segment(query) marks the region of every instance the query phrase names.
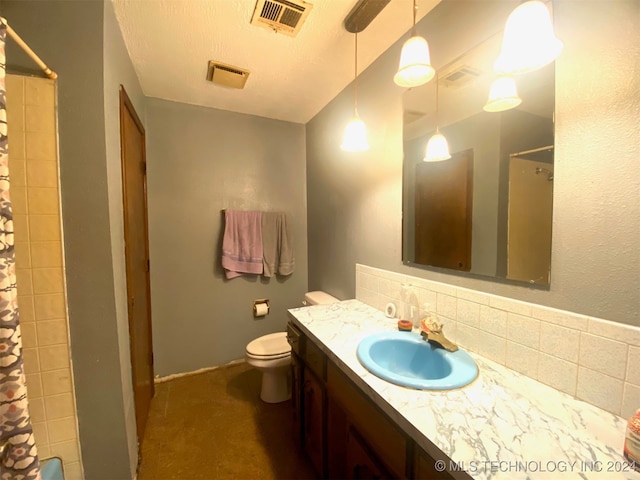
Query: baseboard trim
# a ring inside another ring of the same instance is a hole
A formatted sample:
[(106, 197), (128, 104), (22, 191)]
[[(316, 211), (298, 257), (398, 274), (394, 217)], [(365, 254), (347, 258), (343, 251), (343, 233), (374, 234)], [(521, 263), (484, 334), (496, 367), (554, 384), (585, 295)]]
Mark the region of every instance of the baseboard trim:
[(246, 359), (237, 359), (239, 360), (234, 360), (226, 364), (217, 366), (201, 368), (193, 371), (174, 374), (171, 374), (163, 377), (157, 376), (154, 379), (154, 383), (157, 384), (176, 379), (195, 375), (204, 373), (218, 369), (224, 367), (244, 363)]

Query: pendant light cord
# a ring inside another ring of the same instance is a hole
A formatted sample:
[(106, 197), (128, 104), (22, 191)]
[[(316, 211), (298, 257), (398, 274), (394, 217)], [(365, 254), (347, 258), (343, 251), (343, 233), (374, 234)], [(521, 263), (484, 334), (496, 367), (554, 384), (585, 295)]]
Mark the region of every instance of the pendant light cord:
[(356, 31), (355, 34), (355, 51), (354, 58), (355, 56), (354, 65), (354, 108), (356, 118), (358, 116), (357, 109), (357, 47), (358, 45), (357, 40), (358, 36)]
[(416, 0), (413, 0), (413, 17), (412, 30), (411, 37), (417, 36), (416, 28), (415, 25), (416, 25), (417, 5)]
[(439, 130), (439, 78), (437, 74), (436, 77), (436, 109), (435, 113), (436, 121), (436, 132), (440, 131)]

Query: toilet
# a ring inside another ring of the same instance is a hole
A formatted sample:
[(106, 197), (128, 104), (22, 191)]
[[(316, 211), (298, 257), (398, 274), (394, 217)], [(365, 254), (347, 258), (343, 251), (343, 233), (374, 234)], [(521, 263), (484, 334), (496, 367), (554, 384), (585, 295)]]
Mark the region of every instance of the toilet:
[[(262, 336), (250, 342), (246, 347), (245, 356), (247, 363), (262, 371), (262, 381), (260, 398), (267, 403), (278, 403), (288, 400), (291, 396), (290, 366), (291, 362), (291, 347), (287, 341), (286, 332), (277, 332)], [(309, 305), (328, 304), (338, 302), (338, 299), (322, 291), (313, 291), (305, 294), (303, 305)]]

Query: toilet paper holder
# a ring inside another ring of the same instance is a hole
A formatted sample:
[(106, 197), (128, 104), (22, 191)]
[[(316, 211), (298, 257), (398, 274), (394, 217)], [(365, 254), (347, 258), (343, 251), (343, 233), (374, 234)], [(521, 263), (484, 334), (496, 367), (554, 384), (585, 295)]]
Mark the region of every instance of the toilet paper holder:
[(253, 303), (253, 313), (254, 317), (260, 317), (268, 315), (270, 307), (270, 303), (269, 299), (256, 299)]

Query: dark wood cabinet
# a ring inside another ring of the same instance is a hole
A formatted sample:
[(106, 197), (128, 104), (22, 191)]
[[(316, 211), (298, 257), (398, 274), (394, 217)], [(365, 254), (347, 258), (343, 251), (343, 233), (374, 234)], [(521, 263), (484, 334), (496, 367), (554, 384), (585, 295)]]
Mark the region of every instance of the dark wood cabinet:
[(298, 331), (296, 339), (292, 344), (293, 403), (297, 434), (304, 449), (315, 468), (320, 478), (339, 479), (357, 479), (364, 480), (400, 478), (414, 479), (448, 479), (453, 478), (446, 472), (438, 472), (435, 468), (435, 459), (422, 449), (328, 358), (316, 344), (300, 332), (293, 324), (289, 327)]
[(302, 404), (303, 446), (318, 474), (324, 477), (324, 467), (325, 463), (324, 458), (324, 432), (325, 420), (324, 397), (324, 387), (321, 383), (309, 369), (306, 369), (303, 374), (304, 379), (302, 392), (303, 392)]
[(372, 449), (365, 440), (359, 433), (354, 426), (350, 426), (347, 432), (346, 447), (346, 478), (350, 480), (378, 480), (394, 478), (386, 469)]

